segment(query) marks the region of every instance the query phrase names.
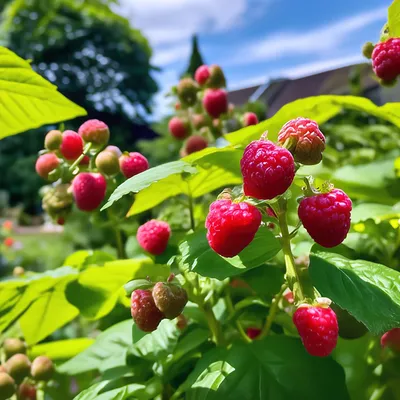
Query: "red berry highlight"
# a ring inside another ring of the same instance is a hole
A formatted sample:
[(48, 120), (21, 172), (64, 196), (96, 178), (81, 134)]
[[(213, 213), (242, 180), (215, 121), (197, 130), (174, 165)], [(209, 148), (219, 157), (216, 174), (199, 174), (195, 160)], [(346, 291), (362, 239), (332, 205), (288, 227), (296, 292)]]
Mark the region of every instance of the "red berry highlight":
[(127, 155), (122, 155), (119, 159), (120, 167), (121, 171), (126, 178), (129, 178), (143, 172), (149, 168), (149, 164), (147, 159), (141, 154), (137, 152), (132, 152)]
[(261, 333), (261, 329), (249, 327), (246, 331), (247, 336), (252, 340), (258, 337)]
[(48, 177), (49, 173), (56, 169), (59, 166), (60, 162), (57, 156), (53, 153), (42, 154), (36, 161), (35, 169), (37, 173), (40, 177), (44, 179), (48, 179)]
[(342, 190), (335, 189), (327, 193), (320, 194), (310, 197), (304, 198), (300, 203), (298, 210), (299, 217), (302, 222), (304, 227), (316, 243), (328, 248), (336, 246), (343, 242), (347, 235), (350, 228), (351, 213), (352, 207), (352, 203), (350, 199)]
[(320, 130), (318, 125), (315, 121), (305, 118), (300, 117), (289, 121), (283, 126), (278, 135), (278, 142), (286, 147), (293, 155), (296, 161), (306, 165), (314, 165), (319, 163), (322, 159), (322, 154), (325, 149), (325, 138)]
[(166, 222), (153, 219), (140, 226), (137, 232), (137, 239), (140, 246), (146, 251), (154, 255), (158, 255), (162, 254), (165, 250), (168, 244), (169, 239), (171, 235), (171, 230), (169, 224)]
[(131, 314), (136, 324), (142, 331), (149, 332), (156, 330), (158, 326), (162, 319), (164, 319), (164, 315), (156, 306), (150, 290), (136, 290), (132, 292), (131, 301)]
[(183, 139), (187, 137), (189, 135), (190, 131), (190, 127), (188, 123), (181, 118), (177, 117), (173, 117), (169, 122), (168, 127), (171, 134), (174, 138), (179, 139)]
[(96, 173), (91, 173), (85, 172), (77, 175), (74, 179), (72, 183), (72, 190), (75, 201), (78, 208), (83, 211), (92, 211), (99, 207), (103, 200), (105, 196), (107, 183), (103, 175)]
[(289, 151), (276, 145), (270, 141), (264, 140), (258, 140), (250, 143), (245, 150), (241, 162), (241, 167), (244, 183), (244, 193), (249, 196), (264, 200), (272, 199), (284, 193), (290, 186), (294, 178), (295, 172), (295, 166), (293, 157)]
[(185, 145), (185, 155), (188, 155), (193, 153), (204, 149), (207, 148), (208, 144), (207, 140), (201, 136), (197, 135), (192, 135), (194, 136), (189, 137)]
[(372, 63), (373, 69), (375, 73), (378, 77), (384, 81), (392, 81), (397, 78), (398, 75), (400, 75), (400, 38), (391, 38), (387, 40), (376, 45), (372, 53)]
[(63, 133), (62, 138), (60, 149), (61, 153), (66, 160), (76, 160), (83, 152), (83, 147), (84, 145), (81, 136), (77, 133), (71, 130), (68, 130)]
[(338, 337), (338, 325), (336, 315), (332, 309), (318, 306), (302, 306), (296, 310), (293, 316), (293, 321), (302, 340), (304, 346), (308, 353), (313, 356), (322, 357), (328, 356), (336, 346)]
[(217, 253), (225, 257), (233, 257), (240, 253), (243, 249), (249, 245), (253, 239), (260, 225), (262, 217), (260, 211), (252, 205), (246, 202), (234, 203), (230, 200), (217, 200), (210, 205), (209, 213), (206, 219), (205, 225), (207, 229), (207, 239), (211, 248)]
[(400, 328), (394, 328), (387, 332), (382, 335), (381, 340), (381, 345), (383, 348), (387, 347), (391, 349), (396, 352), (400, 352)]
[(86, 143), (92, 143), (98, 146), (105, 145), (109, 141), (110, 133), (108, 126), (103, 122), (94, 118), (83, 123), (80, 127), (78, 131), (79, 134)]
[(258, 118), (256, 114), (252, 112), (246, 112), (243, 117), (243, 124), (245, 127), (258, 124)]
[(215, 118), (219, 118), (221, 114), (227, 113), (228, 109), (228, 100), (226, 91), (222, 89), (207, 89), (204, 94), (203, 103), (204, 108), (211, 117)]
[(5, 238), (3, 242), (5, 246), (11, 248), (13, 246), (14, 242), (15, 242), (13, 238), (9, 237)]
[(199, 67), (198, 67), (195, 73), (195, 79), (199, 85), (203, 86), (204, 85), (205, 85), (210, 76), (210, 71), (208, 66), (207, 65), (203, 65)]

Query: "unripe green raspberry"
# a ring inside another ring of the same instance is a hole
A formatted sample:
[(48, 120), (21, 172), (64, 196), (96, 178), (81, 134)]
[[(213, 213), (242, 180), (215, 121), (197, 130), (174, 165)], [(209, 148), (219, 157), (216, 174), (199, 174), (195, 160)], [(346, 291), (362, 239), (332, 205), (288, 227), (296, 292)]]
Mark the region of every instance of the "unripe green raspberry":
[(210, 88), (221, 88), (226, 87), (226, 81), (225, 76), (221, 68), (217, 65), (213, 65), (209, 66), (210, 76), (207, 82), (207, 86)]
[(17, 354), (26, 354), (27, 348), (25, 343), (24, 342), (17, 338), (8, 338), (4, 340), (3, 347), (6, 359), (8, 359), (14, 355)]
[(16, 387), (15, 382), (11, 376), (4, 372), (0, 372), (0, 400), (6, 400), (12, 397), (16, 392)]
[(107, 176), (114, 176), (120, 172), (119, 159), (115, 153), (111, 151), (105, 151), (100, 152), (96, 158), (95, 163), (98, 170), (103, 174)]
[(153, 298), (157, 308), (164, 314), (166, 318), (173, 319), (179, 316), (182, 312), (188, 300), (187, 294), (185, 290), (181, 287), (171, 283), (158, 282), (154, 287), (152, 292)]
[(62, 141), (62, 132), (58, 130), (51, 130), (46, 134), (44, 144), (45, 144), (45, 148), (51, 151), (54, 151), (59, 149)]
[(362, 52), (365, 58), (366, 57), (367, 59), (371, 59), (373, 50), (374, 50), (374, 46), (372, 42), (367, 42), (363, 45), (362, 50)]
[(61, 184), (54, 187), (51, 187), (45, 194), (42, 201), (42, 207), (53, 219), (57, 219), (61, 216), (65, 217), (71, 211), (73, 203), (73, 195), (69, 192), (70, 184)]
[(15, 380), (17, 384), (21, 383), (25, 377), (29, 376), (30, 372), (31, 364), (29, 358), (24, 354), (14, 354), (6, 363), (6, 368), (9, 375)]
[(16, 277), (20, 277), (24, 275), (25, 274), (25, 270), (24, 268), (20, 266), (16, 266), (13, 270), (13, 276)]
[(31, 375), (35, 380), (40, 381), (47, 381), (51, 379), (54, 373), (54, 367), (53, 363), (51, 359), (45, 356), (40, 356), (36, 358), (35, 358), (33, 362), (32, 361), (31, 371)]
[(197, 94), (199, 90), (199, 86), (198, 85), (193, 79), (189, 78), (183, 78), (179, 83), (177, 87), (177, 92), (179, 99), (183, 105), (188, 106), (194, 106), (197, 101)]

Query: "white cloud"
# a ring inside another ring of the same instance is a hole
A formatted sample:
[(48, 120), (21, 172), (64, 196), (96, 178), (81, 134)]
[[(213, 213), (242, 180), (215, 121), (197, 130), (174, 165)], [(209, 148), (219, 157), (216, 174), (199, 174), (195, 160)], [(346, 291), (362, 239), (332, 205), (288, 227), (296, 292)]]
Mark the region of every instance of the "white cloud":
[(336, 49), (353, 33), (371, 24), (385, 19), (387, 12), (386, 8), (382, 7), (341, 20), (320, 28), (316, 28), (303, 32), (294, 32), (284, 31), (275, 33), (246, 47), (245, 53), (238, 52), (234, 58), (230, 60), (229, 65), (239, 65), (281, 58), (286, 55), (290, 55), (303, 54), (301, 55), (328, 53)]

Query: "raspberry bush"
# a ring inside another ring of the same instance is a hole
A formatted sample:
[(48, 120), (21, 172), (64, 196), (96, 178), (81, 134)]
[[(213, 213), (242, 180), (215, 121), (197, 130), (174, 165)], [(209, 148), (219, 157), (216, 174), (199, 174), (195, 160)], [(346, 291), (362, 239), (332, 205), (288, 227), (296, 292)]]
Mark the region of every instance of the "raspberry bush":
[[(399, 146), (378, 149), (377, 139), (367, 145), (378, 150), (367, 163), (354, 156), (356, 148), (334, 120), (346, 112), (361, 112), (368, 116), (369, 129), (379, 131), (387, 139), (383, 125), (399, 133), (400, 109), (397, 103), (379, 107), (359, 96), (326, 96), (306, 98), (286, 105), (271, 118), (260, 122), (254, 113), (238, 111), (228, 104), (224, 71), (217, 65), (202, 65), (193, 78), (185, 77), (171, 91), (176, 110), (167, 123), (172, 140), (180, 145), (180, 158), (161, 165), (135, 149), (120, 149), (114, 145), (113, 126), (89, 117), (81, 124), (70, 122), (67, 128), (53, 126), (46, 136), (35, 167), (38, 174), (47, 183), (42, 192), (43, 208), (54, 222), (69, 228), (74, 213), (90, 222), (90, 230), (83, 234), (96, 236), (99, 229), (107, 229), (107, 248), (79, 249), (53, 270), (37, 273), (16, 266), (12, 275), (0, 283), (0, 399), (158, 399), (338, 399), (369, 400), (399, 398), (400, 300), (400, 212)], [(382, 81), (395, 79), (395, 55), (385, 48), (397, 40), (390, 9), (388, 31), (379, 46), (365, 46), (364, 52), (372, 57), (372, 68)], [(2, 253), (18, 257), (12, 223), (5, 221), (1, 227)], [(353, 157), (337, 155), (341, 146)]]

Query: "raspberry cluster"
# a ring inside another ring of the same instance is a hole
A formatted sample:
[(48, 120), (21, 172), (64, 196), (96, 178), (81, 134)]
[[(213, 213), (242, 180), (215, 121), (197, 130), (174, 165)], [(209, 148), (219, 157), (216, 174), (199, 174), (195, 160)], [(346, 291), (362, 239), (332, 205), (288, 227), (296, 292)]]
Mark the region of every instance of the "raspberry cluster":
[(183, 142), (180, 152), (181, 158), (204, 149), (225, 133), (259, 123), (256, 113), (250, 112), (244, 112), (236, 111), (233, 105), (228, 103), (228, 96), (225, 89), (226, 81), (224, 73), (218, 65), (202, 65), (196, 71), (193, 79), (187, 77), (183, 78), (173, 90), (173, 94), (177, 95), (178, 101), (175, 105), (176, 114), (169, 120), (168, 129), (173, 138)]
[(146, 332), (151, 332), (157, 329), (160, 322), (166, 318), (171, 320), (180, 316), (188, 300), (187, 293), (181, 286), (171, 283), (158, 282), (154, 286), (152, 290), (146, 290), (138, 289), (132, 292), (131, 299), (131, 314), (137, 326), (142, 330)]
[(52, 130), (47, 133), (44, 141), (45, 149), (41, 151), (35, 166), (37, 174), (42, 178), (52, 183), (52, 185), (43, 190), (42, 208), (60, 225), (64, 224), (74, 204), (79, 209), (86, 212), (91, 212), (97, 210), (105, 198), (107, 190), (121, 177), (128, 179), (148, 169), (150, 164), (142, 154), (136, 152), (122, 153), (118, 147), (111, 145), (107, 146), (110, 138), (110, 132), (108, 126), (103, 122), (95, 119), (91, 119), (83, 123), (76, 132), (72, 130), (66, 130), (62, 132), (58, 130)]
[(16, 395), (17, 398), (23, 400), (36, 400), (37, 385), (43, 386), (47, 384), (53, 377), (55, 370), (52, 360), (46, 356), (38, 356), (31, 362), (26, 354), (27, 350), (26, 344), (18, 338), (9, 338), (4, 340), (2, 347), (2, 351), (4, 355), (5, 363), (0, 365), (0, 399), (8, 399)]

